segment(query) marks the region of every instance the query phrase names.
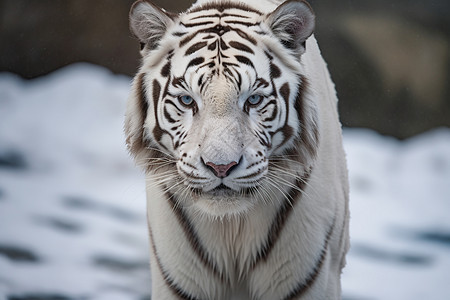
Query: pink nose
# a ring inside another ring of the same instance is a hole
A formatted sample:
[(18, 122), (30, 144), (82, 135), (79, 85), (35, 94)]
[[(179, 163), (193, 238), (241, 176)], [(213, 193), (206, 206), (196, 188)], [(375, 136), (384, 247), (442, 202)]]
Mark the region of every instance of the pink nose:
[(217, 165), (211, 162), (206, 162), (205, 164), (208, 168), (212, 170), (216, 177), (223, 178), (229, 175), (229, 174), (233, 168), (234, 167), (238, 165), (238, 163), (233, 161), (233, 162), (230, 163), (225, 165)]

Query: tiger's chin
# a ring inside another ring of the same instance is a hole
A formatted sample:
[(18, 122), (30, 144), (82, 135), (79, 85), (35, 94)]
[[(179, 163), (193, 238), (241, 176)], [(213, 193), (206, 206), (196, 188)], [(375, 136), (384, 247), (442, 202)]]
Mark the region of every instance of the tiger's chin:
[(197, 191), (197, 195), (193, 204), (193, 205), (199, 213), (205, 216), (214, 218), (235, 217), (245, 216), (252, 208), (255, 204), (255, 200), (251, 195), (250, 190), (236, 191), (225, 186), (225, 185), (221, 185), (207, 192), (201, 191)]

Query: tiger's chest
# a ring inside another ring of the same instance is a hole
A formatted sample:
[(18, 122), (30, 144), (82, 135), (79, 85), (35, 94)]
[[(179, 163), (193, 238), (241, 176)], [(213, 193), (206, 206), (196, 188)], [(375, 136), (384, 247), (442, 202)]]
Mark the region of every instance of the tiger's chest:
[(196, 294), (202, 296), (201, 299), (277, 299), (286, 291), (305, 279), (318, 262), (326, 258), (319, 256), (324, 246), (322, 242), (327, 233), (318, 231), (314, 234), (299, 236), (298, 231), (311, 232), (311, 228), (303, 227), (301, 220), (311, 213), (308, 208), (309, 204), (306, 200), (302, 210), (285, 211), (282, 205), (275, 203), (255, 208), (245, 218), (227, 219), (215, 219), (203, 218), (193, 209), (172, 205), (170, 200), (157, 187), (148, 189), (148, 217), (154, 264), (170, 275), (173, 282), (184, 283), (188, 286), (196, 286)]

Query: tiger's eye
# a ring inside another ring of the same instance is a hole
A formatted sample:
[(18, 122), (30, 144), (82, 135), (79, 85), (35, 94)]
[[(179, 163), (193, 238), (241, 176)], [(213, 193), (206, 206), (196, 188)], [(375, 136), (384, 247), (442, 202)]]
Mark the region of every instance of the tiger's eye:
[(263, 96), (258, 94), (253, 94), (255, 95), (251, 95), (247, 100), (247, 103), (252, 106), (255, 106), (261, 103), (263, 99)]
[(179, 100), (183, 105), (188, 106), (192, 106), (190, 105), (194, 104), (194, 100), (191, 96), (187, 95), (182, 95), (184, 96), (179, 96)]

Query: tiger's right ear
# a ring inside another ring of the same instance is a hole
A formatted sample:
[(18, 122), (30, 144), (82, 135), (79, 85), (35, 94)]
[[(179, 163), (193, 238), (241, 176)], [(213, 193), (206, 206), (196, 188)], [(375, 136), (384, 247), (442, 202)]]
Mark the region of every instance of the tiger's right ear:
[(285, 47), (292, 50), (300, 56), (305, 50), (305, 42), (308, 37), (312, 35), (315, 27), (315, 15), (310, 5), (304, 0), (289, 0), (282, 3), (276, 10), (269, 14), (266, 21), (274, 34), (281, 42)]
[(130, 24), (130, 29), (136, 38), (138, 38), (141, 44), (141, 53), (145, 54), (146, 50), (152, 50), (156, 48), (169, 27), (174, 23), (175, 14), (166, 12), (152, 3), (146, 0), (138, 0), (131, 7), (129, 16)]

